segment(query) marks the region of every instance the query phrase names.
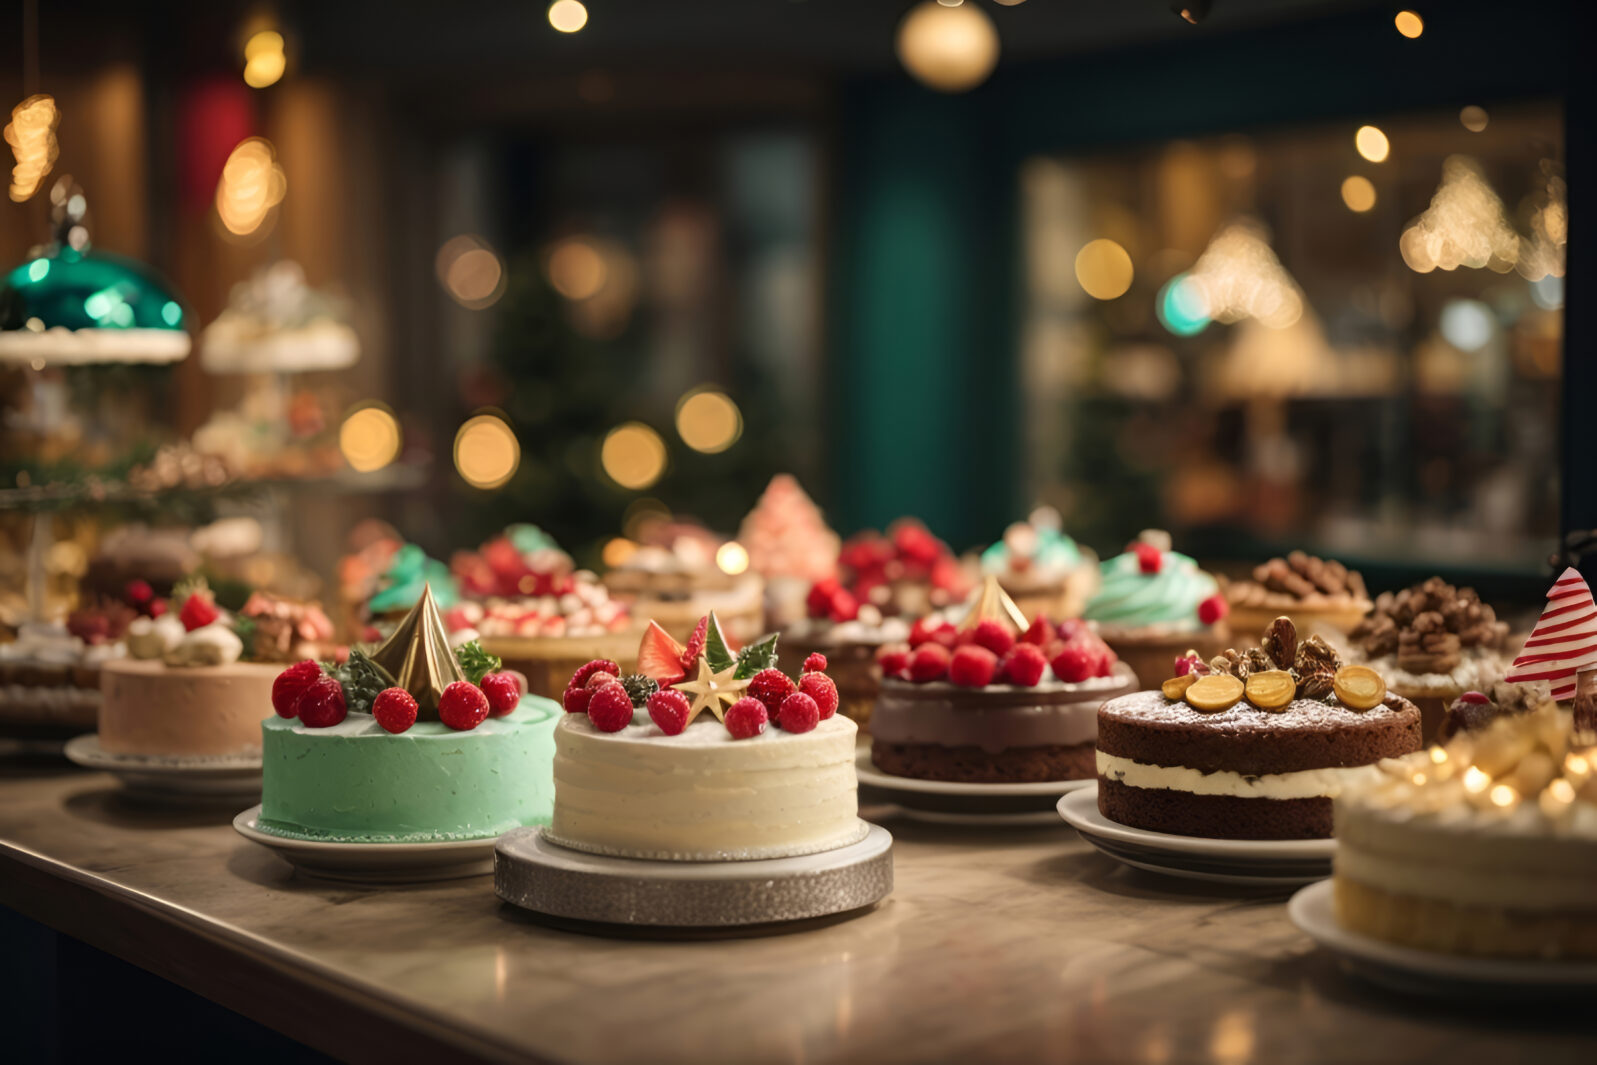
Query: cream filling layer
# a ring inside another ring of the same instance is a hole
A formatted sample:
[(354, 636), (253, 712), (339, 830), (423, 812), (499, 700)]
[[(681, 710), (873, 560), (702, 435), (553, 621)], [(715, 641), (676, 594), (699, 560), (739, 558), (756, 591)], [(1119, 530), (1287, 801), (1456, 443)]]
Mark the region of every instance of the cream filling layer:
[(1132, 787), (1180, 791), (1195, 794), (1246, 798), (1287, 799), (1334, 797), (1347, 787), (1380, 778), (1376, 766), (1334, 767), (1255, 776), (1229, 771), (1205, 772), (1191, 767), (1144, 764), (1100, 751), (1095, 754), (1098, 776)]
[(1491, 907), (1519, 911), (1546, 912), (1580, 912), (1597, 917), (1597, 894), (1593, 894), (1589, 872), (1575, 867), (1557, 871), (1545, 868), (1527, 869), (1521, 867), (1469, 868), (1443, 863), (1417, 863), (1410, 857), (1393, 857), (1349, 845), (1340, 841), (1333, 862), (1335, 875), (1398, 895), (1438, 900), (1469, 907)]

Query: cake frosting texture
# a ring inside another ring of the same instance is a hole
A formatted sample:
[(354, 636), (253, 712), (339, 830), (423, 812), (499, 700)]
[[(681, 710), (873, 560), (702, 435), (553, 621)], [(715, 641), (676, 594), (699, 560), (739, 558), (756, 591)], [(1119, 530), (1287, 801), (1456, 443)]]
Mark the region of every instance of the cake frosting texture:
[(101, 706), (99, 716), (99, 742), (105, 751), (122, 754), (173, 756), (251, 755), (261, 749), (261, 723), (272, 716), (271, 688), (278, 671), (277, 666), (241, 662), (205, 667), (170, 667), (160, 661), (125, 658), (106, 662), (101, 671)]

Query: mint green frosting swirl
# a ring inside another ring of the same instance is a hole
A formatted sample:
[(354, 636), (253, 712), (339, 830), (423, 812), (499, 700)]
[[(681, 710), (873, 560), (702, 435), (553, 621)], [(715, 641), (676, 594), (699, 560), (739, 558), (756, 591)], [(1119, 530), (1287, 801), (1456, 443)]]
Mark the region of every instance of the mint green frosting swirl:
[[(1079, 566), (1082, 560), (1081, 552), (1073, 539), (1054, 528), (1034, 528), (1037, 537), (1036, 548), (1030, 556), (1033, 568), (1046, 571), (1067, 572)], [(983, 573), (1002, 576), (1011, 570), (1011, 552), (1004, 540), (999, 540), (984, 551), (979, 559)]]
[(1101, 587), (1084, 611), (1086, 619), (1108, 624), (1135, 627), (1160, 625), (1196, 629), (1201, 626), (1196, 613), (1199, 603), (1219, 591), (1214, 578), (1200, 570), (1191, 557), (1172, 551), (1163, 553), (1160, 571), (1155, 574), (1144, 574), (1134, 553), (1124, 553), (1101, 562)]
[(459, 599), (457, 584), (447, 565), (440, 561), (428, 557), (420, 547), (414, 544), (406, 544), (397, 551), (383, 577), (384, 587), (373, 595), (368, 605), (371, 612), (380, 613), (413, 607), (420, 598), (424, 585), (430, 584), (435, 602), (442, 610), (455, 606)]

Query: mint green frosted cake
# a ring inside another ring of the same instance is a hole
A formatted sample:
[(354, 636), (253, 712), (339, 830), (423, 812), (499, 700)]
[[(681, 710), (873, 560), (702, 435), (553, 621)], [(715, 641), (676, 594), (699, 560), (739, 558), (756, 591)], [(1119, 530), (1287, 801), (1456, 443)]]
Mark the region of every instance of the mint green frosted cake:
[(263, 722), (263, 797), (259, 830), (300, 840), (357, 843), (433, 842), (491, 838), (519, 826), (548, 824), (552, 813), (554, 728), (563, 711), (553, 700), (527, 695), (509, 716), (488, 719), (469, 731), (457, 731), (438, 721), (420, 721), (400, 734), (386, 732), (371, 714), (353, 711), (332, 727), (311, 728), (292, 718), (272, 717)]

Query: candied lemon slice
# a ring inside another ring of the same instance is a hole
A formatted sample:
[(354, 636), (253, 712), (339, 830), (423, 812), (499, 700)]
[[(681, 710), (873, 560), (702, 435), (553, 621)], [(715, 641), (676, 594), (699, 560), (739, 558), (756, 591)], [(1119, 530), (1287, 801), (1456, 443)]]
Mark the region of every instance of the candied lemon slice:
[(1290, 674), (1283, 670), (1268, 670), (1250, 674), (1245, 683), (1245, 696), (1252, 705), (1261, 709), (1274, 710), (1285, 708), (1296, 695), (1296, 683)]
[(1339, 702), (1355, 710), (1369, 710), (1382, 703), (1387, 693), (1386, 685), (1382, 677), (1370, 667), (1359, 665), (1346, 665), (1337, 670), (1332, 681), (1333, 690)]
[(1172, 701), (1181, 699), (1187, 690), (1199, 677), (1194, 673), (1188, 673), (1183, 675), (1172, 677), (1163, 682), (1161, 689), (1164, 696)]
[(1212, 674), (1200, 678), (1191, 684), (1184, 694), (1185, 701), (1194, 709), (1203, 712), (1221, 712), (1240, 700), (1244, 692), (1244, 684), (1240, 679), (1228, 674)]

